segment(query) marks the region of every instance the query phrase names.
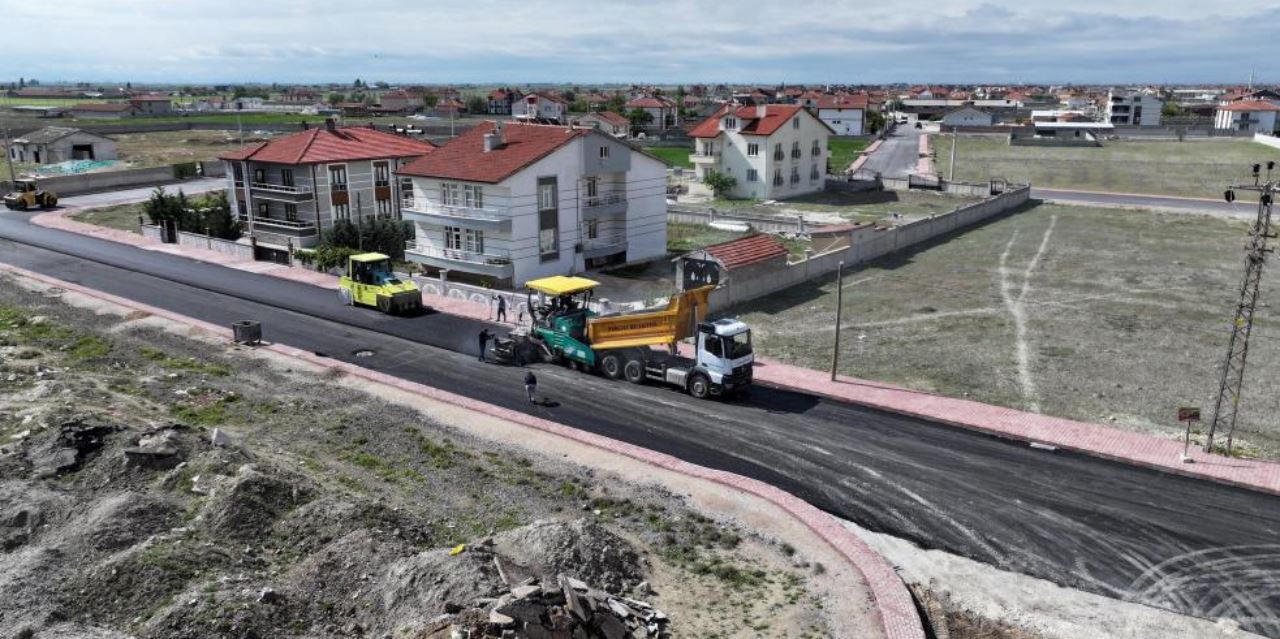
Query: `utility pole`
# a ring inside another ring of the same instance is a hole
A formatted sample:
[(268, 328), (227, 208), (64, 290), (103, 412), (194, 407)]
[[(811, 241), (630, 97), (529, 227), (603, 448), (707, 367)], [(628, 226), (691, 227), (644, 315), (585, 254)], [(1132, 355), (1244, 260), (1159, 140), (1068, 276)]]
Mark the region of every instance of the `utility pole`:
[(831, 381), (835, 381), (837, 377), (837, 372), (840, 348), (840, 338), (842, 315), (842, 303), (843, 281), (842, 275), (843, 265), (843, 259), (838, 263), (836, 283), (837, 287), (836, 304), (836, 312), (834, 338), (830, 376)]
[(1219, 390), (1206, 438), (1205, 451), (1211, 453), (1215, 435), (1220, 429), (1227, 432), (1227, 455), (1231, 454), (1243, 383), (1249, 340), (1258, 299), (1261, 275), (1267, 254), (1272, 251), (1266, 244), (1268, 239), (1276, 237), (1271, 231), (1272, 206), (1275, 194), (1280, 191), (1280, 183), (1272, 179), (1275, 161), (1267, 162), (1267, 174), (1265, 183), (1260, 180), (1261, 164), (1253, 164), (1254, 185), (1234, 186), (1225, 192), (1225, 198), (1229, 203), (1235, 200), (1235, 190), (1255, 191), (1260, 193), (1256, 220), (1251, 230), (1246, 249), (1245, 271), (1234, 316), (1226, 359), (1222, 371)]
[(11, 187), (16, 186), (16, 173), (13, 164), (12, 153), (10, 149), (10, 143), (9, 132), (7, 126), (4, 126), (2, 132), (3, 132), (4, 150), (10, 178)]
[(947, 180), (950, 182), (954, 181), (954, 177), (956, 158), (956, 152), (958, 135), (954, 130), (952, 133), (952, 141), (950, 153), (950, 158), (948, 176)]

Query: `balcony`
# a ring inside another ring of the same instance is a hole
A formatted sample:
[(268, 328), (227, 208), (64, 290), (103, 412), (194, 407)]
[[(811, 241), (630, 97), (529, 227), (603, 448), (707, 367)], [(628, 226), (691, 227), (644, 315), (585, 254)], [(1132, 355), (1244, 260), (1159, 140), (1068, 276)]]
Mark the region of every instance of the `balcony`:
[(402, 213), (405, 220), (437, 226), (448, 226), (500, 232), (511, 232), (511, 217), (498, 209), (470, 207), (461, 205), (445, 205), (437, 202), (418, 200), (402, 200)]
[(478, 253), (423, 244), (407, 241), (405, 251), (407, 260), (438, 268), (454, 270), (504, 279), (513, 278), (514, 268), (509, 253), (503, 252)]
[(625, 191), (603, 192), (593, 196), (588, 196), (583, 199), (582, 208), (582, 218), (584, 222), (602, 217), (622, 214), (627, 211), (627, 200)]
[(289, 185), (261, 182), (252, 182), (250, 186), (252, 196), (270, 200), (289, 202), (311, 201), (315, 196), (311, 188), (306, 186)]
[(720, 152), (696, 152), (690, 155), (690, 160), (695, 164), (714, 164), (719, 161), (721, 154)]
[(627, 240), (625, 234), (615, 234), (615, 235), (586, 239), (582, 242), (583, 248), (582, 252), (585, 259), (592, 259), (612, 255), (626, 251), (627, 247)]
[(773, 153), (773, 158), (775, 162), (782, 162), (785, 158), (785, 154), (780, 150)]

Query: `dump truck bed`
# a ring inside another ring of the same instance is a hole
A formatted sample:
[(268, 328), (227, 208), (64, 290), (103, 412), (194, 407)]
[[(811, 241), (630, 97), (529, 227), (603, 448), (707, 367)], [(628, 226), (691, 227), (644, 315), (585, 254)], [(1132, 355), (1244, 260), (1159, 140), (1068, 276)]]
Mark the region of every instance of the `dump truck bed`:
[(693, 335), (697, 324), (706, 318), (709, 296), (714, 287), (706, 286), (673, 295), (665, 309), (624, 315), (590, 318), (587, 323), (587, 336), (589, 344), (594, 351), (670, 344)]

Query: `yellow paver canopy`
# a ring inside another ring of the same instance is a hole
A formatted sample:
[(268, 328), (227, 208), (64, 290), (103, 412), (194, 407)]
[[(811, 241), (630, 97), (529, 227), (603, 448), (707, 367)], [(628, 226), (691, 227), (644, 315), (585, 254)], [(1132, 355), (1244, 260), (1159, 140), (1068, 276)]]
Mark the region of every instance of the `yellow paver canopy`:
[(553, 276), (529, 281), (524, 285), (528, 288), (545, 294), (554, 296), (569, 295), (593, 289), (598, 286), (599, 282), (581, 277), (559, 276)]

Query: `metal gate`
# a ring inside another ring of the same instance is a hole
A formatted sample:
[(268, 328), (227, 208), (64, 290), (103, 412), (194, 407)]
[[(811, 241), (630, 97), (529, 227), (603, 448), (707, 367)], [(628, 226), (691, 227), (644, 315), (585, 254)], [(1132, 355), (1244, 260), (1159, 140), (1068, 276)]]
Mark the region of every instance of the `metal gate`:
[(908, 189), (938, 190), (942, 190), (941, 179), (937, 176), (933, 176), (917, 174), (908, 174)]

